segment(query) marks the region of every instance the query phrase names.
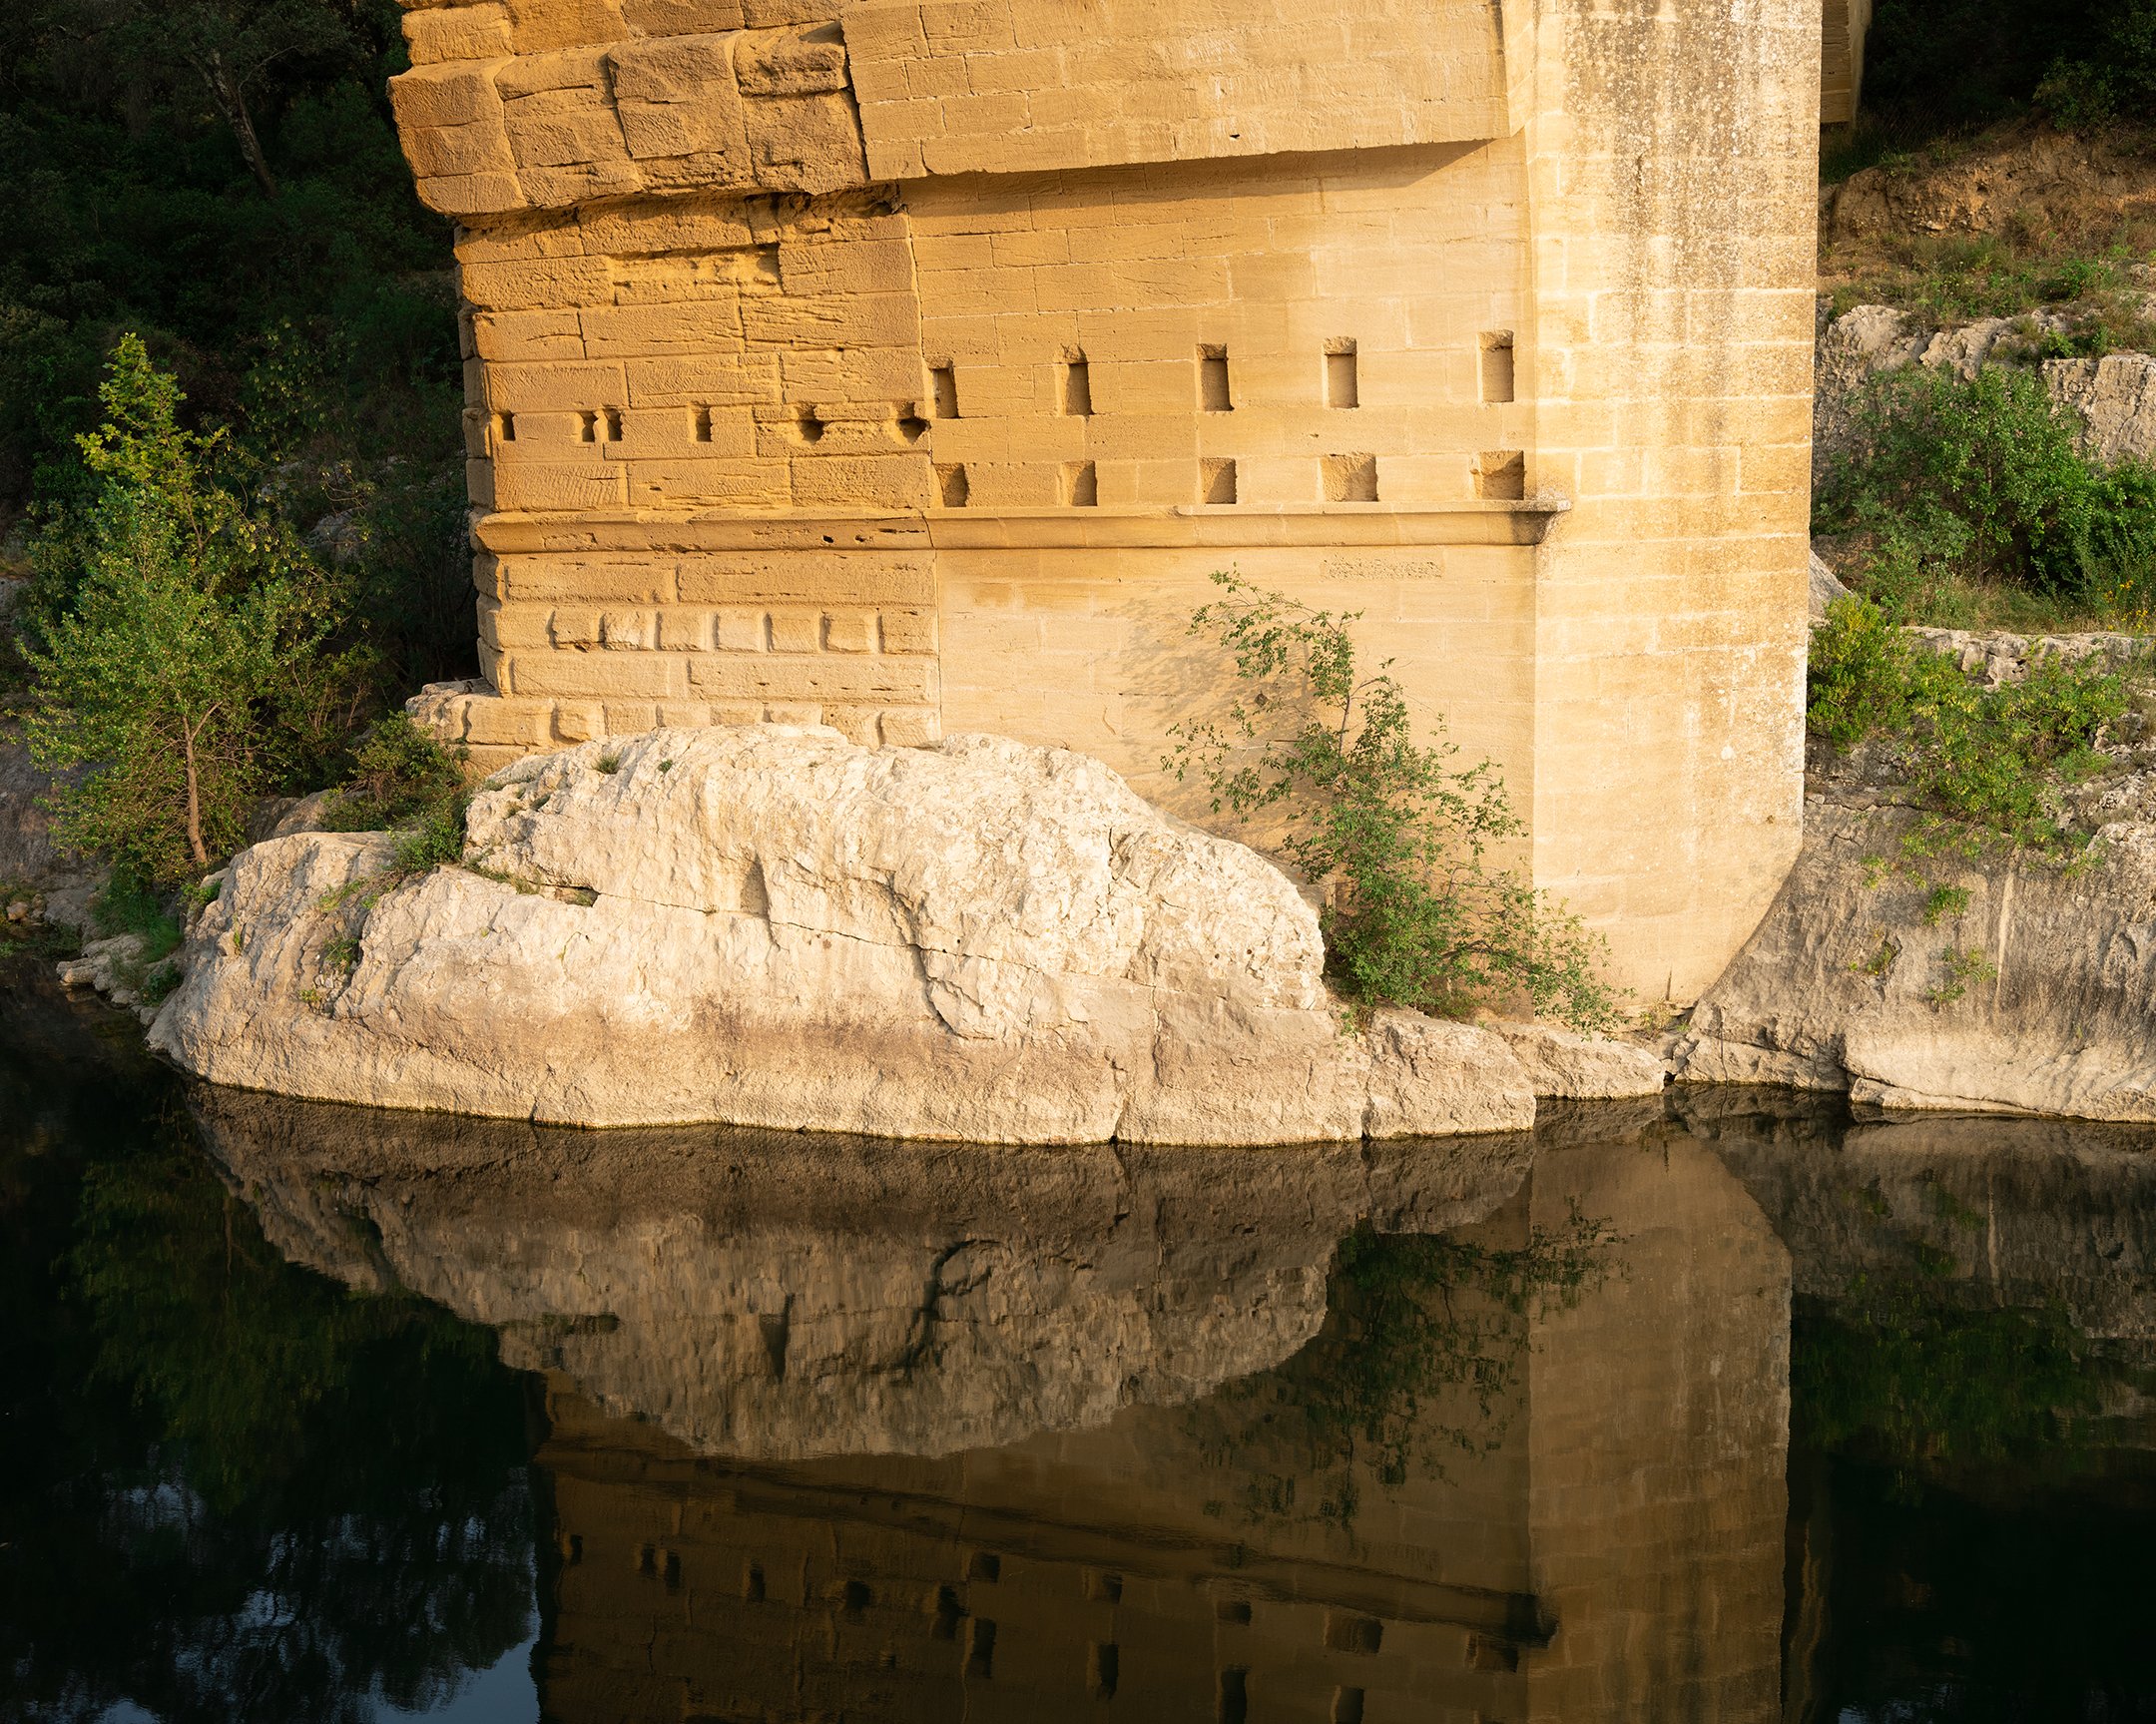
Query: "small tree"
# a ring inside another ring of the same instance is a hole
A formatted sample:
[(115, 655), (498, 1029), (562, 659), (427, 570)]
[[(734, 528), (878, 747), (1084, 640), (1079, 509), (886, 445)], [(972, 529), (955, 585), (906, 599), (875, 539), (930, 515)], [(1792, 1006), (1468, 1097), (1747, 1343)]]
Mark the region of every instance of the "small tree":
[(324, 627), (294, 576), (304, 563), (286, 532), (252, 516), (207, 471), (223, 435), (198, 436), (179, 427), (177, 383), (154, 367), (139, 337), (123, 338), (100, 390), (107, 423), (79, 444), (100, 488), (87, 511), (56, 529), (42, 550), (62, 600), (34, 624), (26, 656), (35, 678), (28, 741), (41, 766), (84, 770), (53, 796), (61, 837), (161, 886), (175, 883), (237, 848), (268, 765), (261, 711), (310, 664)]
[(1227, 596), (1198, 610), (1191, 632), (1218, 636), (1248, 690), (1220, 721), (1194, 721), (1172, 727), (1175, 748), (1162, 764), (1181, 781), (1195, 773), (1212, 792), (1212, 811), (1279, 835), (1272, 848), (1330, 897), (1323, 918), (1331, 966), (1350, 997), (1452, 1015), (1515, 998), (1581, 1028), (1609, 1027), (1616, 1019), (1616, 997), (1597, 972), (1601, 941), (1537, 890), (1488, 859), (1492, 845), (1524, 834), (1491, 762), (1456, 769), (1457, 747), (1416, 742), (1405, 694), (1384, 664), (1364, 676), (1347, 626), (1359, 615), (1317, 611), (1219, 572)]

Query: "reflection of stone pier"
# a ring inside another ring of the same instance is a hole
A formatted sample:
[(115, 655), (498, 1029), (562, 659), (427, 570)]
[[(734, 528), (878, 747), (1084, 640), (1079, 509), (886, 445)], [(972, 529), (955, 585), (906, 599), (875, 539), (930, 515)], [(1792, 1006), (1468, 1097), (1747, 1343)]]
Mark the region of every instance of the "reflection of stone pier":
[[(502, 1328), (506, 1355), (547, 1370), (549, 1434), (536, 1458), (552, 1507), (541, 1689), (550, 1720), (1048, 1720), (1122, 1716), (1186, 1720), (1757, 1720), (1776, 1715), (1783, 1551), (1789, 1261), (1751, 1200), (1709, 1151), (1662, 1125), (1550, 1132), (1523, 1184), (1519, 1143), (1447, 1144), (1429, 1161), (1305, 1150), (1194, 1156), (901, 1149), (772, 1138), (629, 1139), (403, 1119), (208, 1097), (210, 1137), (284, 1248), (364, 1286), (407, 1285)], [(1573, 1292), (1511, 1313), (1487, 1265), (1572, 1233), (1574, 1215), (1606, 1222), (1622, 1239)], [(1489, 1368), (1405, 1378), (1372, 1333), (1407, 1310), (1431, 1315), (1436, 1365)], [(1404, 1463), (1363, 1423), (1405, 1434)]]

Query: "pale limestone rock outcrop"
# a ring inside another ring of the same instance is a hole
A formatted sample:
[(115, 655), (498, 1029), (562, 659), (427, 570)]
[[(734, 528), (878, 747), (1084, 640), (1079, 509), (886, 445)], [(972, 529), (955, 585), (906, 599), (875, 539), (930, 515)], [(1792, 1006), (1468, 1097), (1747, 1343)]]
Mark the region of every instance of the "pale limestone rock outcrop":
[[(2071, 872), (2027, 861), (1980, 866), (1934, 859), (1922, 880), (1886, 870), (1913, 816), (1899, 809), (1863, 809), (1816, 797), (1808, 802), (1803, 856), (1763, 924), (1724, 976), (1701, 998), (1675, 1060), (1680, 1081), (1789, 1084), (1849, 1090), (1853, 1100), (1885, 1110), (2010, 1111), (2117, 1121), (2156, 1121), (2156, 827), (2122, 820), (2102, 828), (2089, 863)], [(1966, 906), (1932, 901), (1935, 885), (1965, 890)]]
[(1389, 1011), (1352, 1033), (1325, 991), (1317, 917), (1291, 881), (1251, 850), (1169, 822), (1090, 758), (973, 735), (923, 749), (867, 749), (823, 728), (757, 726), (651, 734), (520, 761), (493, 779), (471, 804), (465, 864), (391, 882), (391, 844), (379, 835), (294, 835), (244, 852), (189, 936), (186, 979), (157, 1019), (152, 1040), (186, 1068), (220, 1083), (324, 1099), (604, 1126), (704, 1121), (973, 1141), (1259, 1143), (1512, 1129), (1532, 1122), (1533, 1092), (1516, 1057), (1486, 1030)]
[(57, 978), (68, 988), (90, 988), (108, 997), (114, 1005), (132, 1010), (145, 1025), (153, 1021), (158, 1008), (144, 997), (149, 966), (145, 963), (145, 942), (141, 935), (123, 933), (88, 942), (77, 957), (60, 962), (56, 967)]
[[(1878, 372), (1912, 363), (1949, 368), (1966, 377), (2003, 357), (2026, 363), (2043, 335), (2067, 328), (2065, 315), (2047, 310), (2019, 318), (1984, 318), (1950, 329), (1932, 330), (1906, 311), (1880, 305), (1861, 305), (1821, 325), (1817, 345), (1814, 426), (1816, 470), (1848, 444), (1854, 431), (1853, 411), (1860, 389)], [(2077, 426), (2077, 438), (2085, 455), (2108, 463), (2123, 459), (2156, 460), (2156, 356), (2122, 351), (2090, 359), (2052, 358), (2038, 366), (2046, 392)]]
[(1811, 555), (1809, 577), (1809, 615), (1814, 624), (1824, 620), (1829, 607), (1838, 599), (1848, 596), (1849, 590), (1826, 561), (1816, 551)]
[(2048, 658), (2075, 665), (2092, 659), (2105, 661), (2106, 668), (2118, 670), (2149, 654), (2150, 638), (2111, 631), (2098, 631), (2061, 635), (2027, 636), (2001, 631), (1968, 631), (1910, 625), (1905, 633), (1932, 651), (1953, 658), (1963, 671), (1987, 689), (2024, 681), (2032, 664)]
[(1360, 1222), (1387, 1232), (1436, 1230), (1477, 1220), (1520, 1185), (1532, 1146), (1520, 1133), (1380, 1148), (1315, 1147), (1261, 1157), (1204, 1150), (916, 1145), (719, 1128), (593, 1134), (513, 1122), (389, 1115), (203, 1088), (193, 1099), (207, 1144), (283, 1254), (372, 1293), (407, 1289), (499, 1330), (505, 1361), (564, 1374), (612, 1414), (647, 1419), (708, 1453), (787, 1459), (840, 1452), (940, 1453), (1100, 1424), (1129, 1404), (1179, 1405), (1287, 1359), (1319, 1332), (1336, 1243)]
[(1536, 1097), (1588, 1100), (1660, 1095), (1669, 1074), (1660, 1056), (1643, 1045), (1608, 1037), (1580, 1033), (1560, 1026), (1496, 1021), (1484, 1026), (1503, 1039), (1525, 1070)]
[(2156, 357), (2143, 353), (2111, 353), (2095, 359), (2048, 360), (2042, 368), (2046, 387), (2055, 402), (2074, 411), (2084, 427), (2083, 445), (2089, 454), (2106, 462), (2127, 458), (2156, 462)]

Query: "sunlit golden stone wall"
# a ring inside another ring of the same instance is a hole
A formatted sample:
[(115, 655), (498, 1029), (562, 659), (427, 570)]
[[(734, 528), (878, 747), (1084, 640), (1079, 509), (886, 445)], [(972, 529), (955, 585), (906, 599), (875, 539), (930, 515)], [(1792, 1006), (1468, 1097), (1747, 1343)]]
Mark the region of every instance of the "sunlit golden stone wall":
[(1471, 755), (1494, 757), (1531, 829), (1535, 875), (1609, 933), (1618, 974), (1644, 998), (1690, 997), (1751, 929), (1795, 851), (1801, 761), (1799, 718), (1819, 15), (1791, 0), (1607, 14), (1581, 0), (1354, 0), (1317, 12), (1278, 0), (1220, 0), (1192, 15), (1125, 0), (502, 0), (406, 4), (414, 67), (392, 91), (422, 197), (460, 222), (483, 686), (433, 694), (421, 710), (487, 766), (536, 748), (671, 723), (819, 720), (872, 744), (980, 727), (1099, 754), (1172, 803), (1158, 768), (1167, 727), (1219, 692), (1221, 666), (1184, 637), (1209, 572), (1227, 567), (1313, 603), (1360, 611), (1362, 635)]

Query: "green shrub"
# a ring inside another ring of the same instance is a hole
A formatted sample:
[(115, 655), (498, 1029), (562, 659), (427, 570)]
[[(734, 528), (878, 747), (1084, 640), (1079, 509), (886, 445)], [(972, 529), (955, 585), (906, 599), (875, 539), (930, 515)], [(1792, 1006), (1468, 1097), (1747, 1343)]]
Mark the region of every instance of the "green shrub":
[(453, 803), (436, 805), (428, 809), (419, 823), (402, 834), (396, 851), (396, 866), (403, 872), (414, 873), (457, 862), (462, 858), (465, 838), (465, 801), (460, 795)]
[(1963, 837), (2064, 856), (2085, 842), (2062, 821), (2057, 808), (2057, 784), (2073, 772), (2106, 728), (2121, 719), (2131, 699), (2127, 678), (2095, 661), (2074, 665), (2049, 657), (2032, 665), (2024, 682), (1987, 689), (1968, 678), (1953, 660), (1926, 650), (1875, 603), (1855, 596), (1836, 601), (1812, 638), (1807, 725), (1815, 736), (1844, 752), (1871, 738), (1888, 739), (1899, 753), (1902, 772), (1918, 805), (1963, 829)]
[(2079, 455), (2067, 417), (2050, 402), (2038, 375), (1996, 364), (1967, 379), (1943, 368), (1908, 366), (1874, 377), (1858, 401), (1853, 442), (1830, 465), (1815, 502), (1815, 531), (1855, 536), (1861, 548), (1857, 576), (1866, 592), (1898, 616), (1924, 615), (1928, 597), (1958, 581), (2014, 588), (2049, 599), (2121, 612), (2145, 608), (2156, 589), (2156, 471), (2136, 461), (2105, 467)]
[(466, 777), (460, 751), (454, 754), (400, 713), (379, 720), (354, 752), (352, 770), (345, 783), (334, 792), (323, 814), (326, 827), (338, 831), (384, 831), (413, 825), (436, 809), (461, 802)]
[(1291, 865), (1330, 894), (1324, 920), (1330, 966), (1350, 998), (1451, 1014), (1517, 998), (1578, 1027), (1606, 1027), (1616, 1019), (1616, 998), (1597, 972), (1601, 942), (1527, 883), (1489, 861), (1490, 846), (1524, 835), (1490, 762), (1457, 769), (1455, 746), (1417, 743), (1405, 695), (1384, 665), (1364, 676), (1347, 627), (1356, 616), (1315, 611), (1225, 573), (1212, 577), (1227, 595), (1195, 613), (1191, 632), (1215, 636), (1233, 656), (1245, 693), (1222, 719), (1173, 726), (1174, 750), (1163, 763), (1180, 781), (1195, 773), (1211, 792), (1213, 811), (1280, 834), (1274, 847)]
[(175, 380), (152, 365), (139, 338), (122, 340), (100, 393), (108, 414), (103, 430), (80, 440), (83, 459), (98, 488), (87, 505), (57, 521), (39, 544), (42, 609), (29, 620), (33, 705), (26, 733), (34, 757), (46, 767), (87, 769), (52, 793), (59, 837), (162, 888), (205, 870), (241, 843), (253, 804), (270, 782), (289, 732), (276, 723), (277, 708), (321, 669), (317, 647), (326, 628), (305, 560), (288, 534), (218, 485), (214, 465), (223, 437), (188, 433), (176, 421), (181, 395)]
[(324, 826), (340, 831), (391, 831), (398, 834), (397, 871), (418, 872), (461, 859), (468, 799), (463, 750), (450, 751), (399, 713), (379, 721), (355, 752), (352, 777), (330, 799), (324, 811)]
[(131, 933), (144, 940), (143, 961), (153, 965), (173, 953), (183, 941), (184, 930), (171, 899), (136, 874), (117, 868), (90, 904), (93, 929), (99, 938)]

